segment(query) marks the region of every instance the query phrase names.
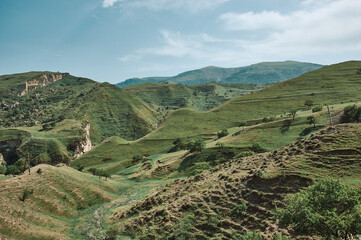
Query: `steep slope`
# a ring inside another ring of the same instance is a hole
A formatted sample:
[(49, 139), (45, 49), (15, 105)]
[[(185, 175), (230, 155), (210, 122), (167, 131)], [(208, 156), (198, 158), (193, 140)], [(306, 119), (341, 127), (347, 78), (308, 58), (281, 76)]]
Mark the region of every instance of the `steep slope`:
[(223, 68), (211, 66), (200, 69), (185, 72), (173, 77), (160, 77), (136, 79), (129, 79), (116, 85), (120, 87), (124, 87), (147, 82), (151, 82), (155, 83), (162, 82), (167, 82), (173, 84), (192, 85), (210, 82), (229, 83), (251, 83), (262, 84), (273, 83), (296, 77), (306, 72), (318, 69), (323, 66), (317, 64), (297, 62), (293, 61), (287, 61), (283, 62), (268, 62), (255, 64), (250, 66), (235, 68)]
[(148, 197), (129, 206), (123, 206), (117, 209), (108, 222), (114, 226), (107, 233), (112, 238), (130, 236), (137, 239), (238, 239), (248, 231), (259, 230), (266, 239), (271, 239), (274, 234), (279, 233), (292, 236), (292, 239), (306, 239), (302, 236), (298, 236), (292, 231), (281, 226), (274, 218), (272, 213), (276, 205), (283, 206), (283, 199), (286, 194), (296, 192), (308, 185), (314, 180), (324, 177), (342, 178), (347, 183), (360, 187), (361, 163), (360, 154), (361, 124), (347, 124), (328, 128), (308, 138), (297, 141), (278, 150), (248, 157), (238, 158), (189, 178), (176, 180), (172, 183), (157, 189)]
[[(93, 205), (102, 203), (114, 199), (117, 189), (112, 186), (110, 182), (106, 182), (97, 177), (85, 174), (68, 167), (54, 167), (47, 165), (39, 165), (31, 169), (31, 175), (27, 174), (6, 180), (0, 180), (0, 193), (0, 239), (79, 239), (84, 237), (78, 235), (70, 237), (73, 228), (81, 214), (81, 210), (85, 209)], [(41, 173), (37, 170), (41, 168)]]
[(219, 84), (215, 82), (207, 83), (189, 86), (184, 86), (179, 84), (153, 83), (148, 83), (133, 85), (123, 89), (132, 95), (140, 98), (150, 105), (155, 106), (162, 112), (169, 110), (175, 110), (181, 108), (188, 107), (200, 111), (206, 111), (214, 108), (220, 105), (226, 101), (232, 98), (265, 88), (267, 85), (245, 84)]
[[(26, 73), (22, 74), (1, 76), (0, 79), (8, 79), (1, 82), (2, 89), (8, 89), (1, 93), (2, 100), (0, 108), (0, 126), (5, 127), (32, 126), (48, 124), (44, 127), (50, 127), (63, 119), (75, 119), (81, 121), (85, 127), (88, 122), (90, 125), (90, 138), (95, 145), (106, 138), (114, 135), (122, 137), (126, 139), (136, 139), (145, 135), (155, 128), (158, 121), (159, 114), (140, 99), (133, 97), (123, 90), (117, 87), (107, 83), (98, 83), (88, 79), (79, 78), (66, 74), (49, 73), (45, 74)], [(24, 94), (24, 89), (28, 90)]]
[[(110, 139), (74, 162), (74, 166), (80, 165), (91, 166), (98, 166), (112, 172), (118, 171), (124, 167), (132, 164), (132, 156), (137, 155), (152, 155), (158, 153), (166, 153), (173, 147), (172, 142), (179, 137), (188, 140), (201, 137), (206, 140), (216, 139), (216, 133), (224, 128), (240, 128), (236, 131), (242, 130), (241, 124), (252, 125), (258, 122), (262, 122), (263, 118), (277, 117), (279, 121), (255, 128), (234, 138), (237, 143), (227, 142), (227, 138), (224, 143), (236, 147), (249, 147), (249, 143), (265, 143), (264, 147), (271, 149), (278, 148), (300, 136), (301, 132), (309, 127), (306, 118), (301, 116), (293, 122), (289, 132), (282, 133), (282, 129), (292, 118), (287, 117), (292, 109), (306, 110), (304, 104), (306, 100), (312, 100), (315, 105), (329, 104), (350, 103), (361, 100), (359, 93), (361, 89), (361, 78), (359, 73), (361, 68), (361, 62), (351, 61), (326, 67), (303, 75), (297, 78), (289, 80), (251, 94), (236, 98), (209, 112), (197, 112), (190, 109), (182, 109), (170, 112), (157, 129), (143, 138), (133, 142), (122, 142), (114, 139)], [(319, 124), (326, 125), (328, 120), (327, 113), (323, 112), (318, 119)], [(333, 114), (337, 114), (341, 109), (331, 109)]]

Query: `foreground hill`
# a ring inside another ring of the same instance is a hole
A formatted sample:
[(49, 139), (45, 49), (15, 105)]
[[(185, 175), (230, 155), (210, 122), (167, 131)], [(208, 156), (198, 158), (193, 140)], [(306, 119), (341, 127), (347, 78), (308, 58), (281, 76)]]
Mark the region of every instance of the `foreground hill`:
[(154, 77), (138, 79), (138, 78), (129, 79), (116, 85), (120, 87), (124, 87), (149, 82), (157, 83), (160, 82), (167, 82), (173, 84), (192, 85), (210, 82), (225, 83), (251, 83), (262, 84), (273, 83), (293, 78), (310, 71), (318, 69), (323, 66), (317, 64), (297, 62), (293, 61), (287, 61), (283, 62), (268, 62), (260, 63), (244, 67), (234, 68), (207, 67), (200, 69), (185, 72), (173, 77)]
[[(342, 178), (346, 183), (360, 187), (361, 166), (359, 142), (361, 141), (361, 124), (346, 124), (328, 128), (308, 138), (297, 141), (278, 150), (248, 157), (238, 158), (189, 178), (176, 180), (172, 183), (157, 189), (145, 199), (126, 206), (118, 207), (108, 223), (113, 225), (107, 233), (112, 239), (129, 236), (136, 239), (240, 239), (247, 232), (257, 230), (267, 239), (272, 239), (273, 234), (291, 235), (293, 239), (306, 239), (294, 232), (278, 224), (273, 215), (274, 205), (283, 206), (283, 199), (286, 194), (297, 192), (304, 187), (309, 185), (312, 181), (324, 177)], [(237, 206), (244, 206), (242, 210), (236, 211)]]
[(31, 175), (27, 174), (6, 180), (0, 181), (0, 187), (1, 191), (0, 198), (0, 238), (6, 239), (78, 239), (82, 236), (77, 235), (71, 236), (72, 230), (81, 216), (81, 211), (93, 205), (113, 200), (118, 189), (112, 186), (110, 182), (105, 182), (97, 177), (85, 174), (68, 167), (54, 167), (47, 165), (39, 165), (31, 169)]
[(159, 114), (140, 99), (133, 97), (123, 90), (113, 85), (106, 83), (99, 83), (88, 79), (75, 77), (65, 73), (33, 72), (29, 73), (0, 76), (0, 92), (2, 101), (0, 108), (0, 125), (3, 127), (9, 127), (30, 126), (47, 124), (46, 128), (50, 127), (64, 119), (75, 119), (81, 121), (84, 128), (88, 122), (90, 125), (90, 137), (93, 143), (97, 144), (106, 138), (115, 135), (129, 140), (136, 139), (143, 136), (153, 130), (158, 122)]

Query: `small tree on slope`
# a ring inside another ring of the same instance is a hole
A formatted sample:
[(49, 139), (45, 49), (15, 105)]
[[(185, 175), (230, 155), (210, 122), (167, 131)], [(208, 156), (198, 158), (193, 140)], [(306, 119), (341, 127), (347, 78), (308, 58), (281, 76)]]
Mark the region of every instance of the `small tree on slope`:
[(361, 234), (361, 194), (360, 190), (353, 188), (341, 183), (339, 180), (328, 179), (324, 179), (311, 186), (306, 189), (294, 194), (287, 195), (286, 199), (287, 209), (276, 209), (276, 217), (279, 218), (281, 224), (291, 225), (296, 232), (300, 233), (304, 233), (308, 235), (313, 234), (329, 239), (335, 238), (340, 239), (340, 238), (347, 239), (352, 236)]

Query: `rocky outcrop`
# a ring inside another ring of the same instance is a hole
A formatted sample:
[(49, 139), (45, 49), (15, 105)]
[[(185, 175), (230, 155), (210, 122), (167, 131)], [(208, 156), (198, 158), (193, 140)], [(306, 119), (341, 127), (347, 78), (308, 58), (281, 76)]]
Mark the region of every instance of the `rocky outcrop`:
[(60, 80), (67, 76), (69, 76), (69, 73), (61, 73), (57, 74), (44, 74), (34, 78), (27, 81), (23, 84), (18, 87), (18, 89), (22, 92), (18, 94), (20, 95), (18, 96), (22, 96), (28, 93), (29, 92), (41, 87), (43, 87)]
[(79, 143), (74, 152), (74, 157), (77, 158), (81, 156), (92, 149), (93, 147), (90, 138), (90, 123), (88, 122), (85, 127), (84, 129), (85, 133), (85, 140), (80, 142)]

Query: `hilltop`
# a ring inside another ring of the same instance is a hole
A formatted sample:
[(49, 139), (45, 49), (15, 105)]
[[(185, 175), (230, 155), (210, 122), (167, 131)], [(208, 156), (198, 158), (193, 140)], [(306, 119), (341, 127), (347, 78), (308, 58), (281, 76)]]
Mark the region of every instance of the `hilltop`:
[(129, 79), (115, 85), (123, 87), (149, 82), (157, 83), (160, 82), (165, 82), (173, 84), (191, 85), (211, 82), (224, 83), (247, 83), (264, 84), (273, 83), (293, 78), (305, 73), (322, 67), (322, 65), (291, 61), (287, 61), (283, 62), (267, 62), (255, 64), (249, 66), (236, 68), (223, 68), (211, 66), (200, 69), (184, 72), (172, 77), (161, 77), (137, 78)]
[(115, 135), (131, 140), (139, 138), (145, 135), (155, 128), (155, 127), (161, 115), (141, 100), (133, 97), (123, 90), (115, 86), (108, 83), (99, 83), (88, 79), (75, 77), (65, 73), (32, 72), (30, 73), (0, 76), (0, 86), (2, 99), (0, 109), (0, 123), (2, 127), (37, 126), (47, 124), (51, 127), (64, 119), (73, 119), (81, 121), (84, 127), (88, 122), (90, 125), (90, 135), (91, 141), (95, 144), (99, 143), (106, 138)]

